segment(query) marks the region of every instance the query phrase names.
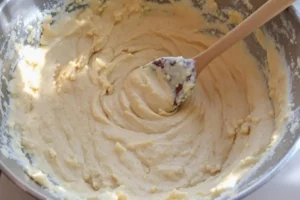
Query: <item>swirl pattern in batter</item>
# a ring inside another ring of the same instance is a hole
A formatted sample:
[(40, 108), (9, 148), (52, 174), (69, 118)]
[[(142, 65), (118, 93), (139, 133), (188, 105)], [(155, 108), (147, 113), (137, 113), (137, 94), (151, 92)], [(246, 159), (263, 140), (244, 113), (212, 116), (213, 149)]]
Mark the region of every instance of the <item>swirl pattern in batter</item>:
[[(256, 61), (250, 54), (244, 42), (240, 42), (211, 63), (199, 76), (192, 95), (177, 111), (173, 110), (173, 95), (164, 78), (138, 68), (159, 57), (174, 56), (193, 57), (219, 38), (201, 31), (214, 28), (226, 32), (228, 23), (208, 23), (201, 13), (216, 13), (217, 7), (213, 1), (208, 1), (201, 11), (193, 7), (189, 1), (185, 1), (160, 5), (139, 0), (111, 0), (104, 3), (92, 0), (90, 6), (75, 13), (67, 14), (51, 26), (49, 21), (43, 24), (44, 31), (40, 48), (35, 51), (34, 58), (26, 58), (20, 62), (14, 78), (11, 82), (11, 91), (14, 95), (11, 107), (13, 125), (22, 133), (22, 145), (33, 159), (34, 167), (49, 175), (68, 191), (75, 193), (79, 198), (94, 199), (142, 199), (153, 200), (162, 199), (175, 200), (214, 196), (225, 189), (234, 185), (260, 158), (272, 141), (272, 136), (280, 130), (287, 103), (287, 77), (281, 65), (281, 58), (275, 49), (275, 45), (258, 30), (257, 35), (267, 49), (270, 75), (268, 85)], [(31, 177), (41, 184), (50, 187), (46, 177), (36, 173), (28, 173)], [(240, 15), (231, 11), (229, 20), (238, 20)]]

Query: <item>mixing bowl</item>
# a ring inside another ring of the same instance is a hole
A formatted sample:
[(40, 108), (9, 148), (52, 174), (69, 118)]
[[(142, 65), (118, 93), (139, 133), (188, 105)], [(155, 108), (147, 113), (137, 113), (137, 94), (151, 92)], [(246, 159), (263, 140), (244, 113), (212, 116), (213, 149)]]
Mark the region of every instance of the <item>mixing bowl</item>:
[[(11, 74), (19, 57), (14, 49), (16, 43), (27, 37), (29, 33), (27, 28), (30, 23), (36, 33), (33, 38), (33, 45), (38, 45), (38, 40), (41, 30), (39, 27), (39, 21), (41, 16), (41, 12), (50, 8), (54, 5), (63, 6), (63, 0), (0, 0), (0, 43), (1, 95), (0, 118), (1, 122), (0, 139), (0, 165), (2, 172), (6, 174), (12, 181), (24, 190), (37, 198), (41, 199), (58, 198), (53, 196), (47, 191), (31, 180), (24, 172), (22, 164), (14, 154), (13, 149), (7, 150), (11, 143), (11, 137), (8, 133), (8, 123), (7, 118), (9, 101), (8, 82), (11, 78)], [(291, 7), (282, 13), (268, 24), (264, 26), (263, 30), (268, 32), (274, 39), (279, 44), (278, 49), (285, 55), (287, 63), (287, 69), (290, 74), (292, 118), (281, 138), (278, 139), (278, 143), (273, 146), (272, 153), (269, 153), (267, 157), (257, 164), (254, 170), (246, 177), (231, 191), (223, 195), (220, 199), (240, 199), (247, 195), (264, 184), (295, 154), (300, 143), (299, 141), (300, 131), (297, 118), (300, 104), (300, 81), (299, 77), (300, 63), (300, 45), (300, 22), (295, 7)], [(249, 0), (250, 6), (244, 3), (246, 1), (226, 0), (215, 0), (221, 9), (233, 8), (239, 10), (247, 16), (266, 1), (264, 0)], [(266, 57), (266, 53), (260, 46), (253, 36), (249, 36), (246, 40), (248, 46), (251, 52), (258, 60), (262, 68), (264, 68), (264, 61)], [(195, 6), (200, 8), (205, 1), (193, 0)], [(167, 1), (159, 1), (160, 3), (169, 2)], [(48, 13), (53, 15), (55, 13)]]

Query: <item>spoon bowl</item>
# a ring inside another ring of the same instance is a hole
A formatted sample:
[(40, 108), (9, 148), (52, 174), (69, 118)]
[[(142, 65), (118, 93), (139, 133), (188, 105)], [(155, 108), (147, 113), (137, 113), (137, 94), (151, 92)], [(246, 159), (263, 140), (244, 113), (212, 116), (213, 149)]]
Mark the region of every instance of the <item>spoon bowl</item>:
[(157, 73), (162, 73), (166, 81), (168, 81), (172, 90), (174, 94), (174, 101), (173, 105), (175, 109), (183, 103), (185, 99), (189, 97), (196, 83), (197, 73), (195, 65), (195, 59), (185, 59), (182, 57), (163, 57), (155, 60), (151, 62), (143, 67), (150, 68)]

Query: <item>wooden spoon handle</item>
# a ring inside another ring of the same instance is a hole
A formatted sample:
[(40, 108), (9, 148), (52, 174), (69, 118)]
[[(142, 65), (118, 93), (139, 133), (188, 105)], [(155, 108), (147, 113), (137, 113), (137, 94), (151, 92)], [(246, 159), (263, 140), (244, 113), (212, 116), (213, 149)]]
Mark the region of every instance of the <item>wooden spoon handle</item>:
[(233, 45), (247, 36), (251, 34), (254, 30), (258, 28), (267, 22), (288, 7), (296, 0), (268, 0), (267, 2), (252, 14), (245, 20), (237, 26), (227, 34), (211, 46), (206, 50), (193, 58), (196, 62), (197, 73), (199, 74), (208, 64), (218, 56), (228, 49)]

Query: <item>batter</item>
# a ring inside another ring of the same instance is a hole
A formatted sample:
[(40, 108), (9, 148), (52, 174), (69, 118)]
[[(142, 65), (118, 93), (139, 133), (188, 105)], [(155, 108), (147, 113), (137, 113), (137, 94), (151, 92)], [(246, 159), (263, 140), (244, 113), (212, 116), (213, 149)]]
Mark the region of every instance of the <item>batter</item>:
[[(191, 97), (184, 102), (181, 108), (176, 111), (172, 109), (174, 97), (170, 88), (149, 75), (139, 72), (138, 68), (157, 58), (171, 56), (193, 57), (217, 40), (217, 36), (209, 34), (205, 30), (228, 31), (228, 24), (239, 23), (243, 18), (240, 13), (232, 11), (228, 12), (229, 19), (223, 23), (217, 20), (209, 24), (202, 14), (209, 13), (218, 17), (217, 6), (212, 0), (208, 1), (201, 10), (192, 7), (192, 3), (186, 0), (170, 4), (158, 4), (136, 0), (110, 0), (105, 3), (91, 0), (89, 6), (72, 13), (64, 14), (54, 23), (50, 20), (44, 22), (40, 48), (31, 51), (24, 49), (28, 56), (20, 62), (10, 85), (12, 95), (10, 124), (13, 130), (18, 130), (21, 134), (21, 143), (25, 150), (31, 157), (32, 165), (27, 167), (27, 173), (36, 181), (52, 191), (75, 196), (80, 199), (131, 200), (178, 200), (212, 198), (218, 196), (225, 190), (234, 186), (254, 165), (275, 141), (286, 121), (288, 92), (287, 79), (282, 60), (273, 42), (259, 30), (256, 33), (257, 40), (265, 48), (267, 55), (267, 68), (265, 75), (259, 69), (257, 61), (252, 57), (244, 43), (240, 42), (211, 63), (199, 76)], [(266, 82), (264, 75), (269, 78)]]

